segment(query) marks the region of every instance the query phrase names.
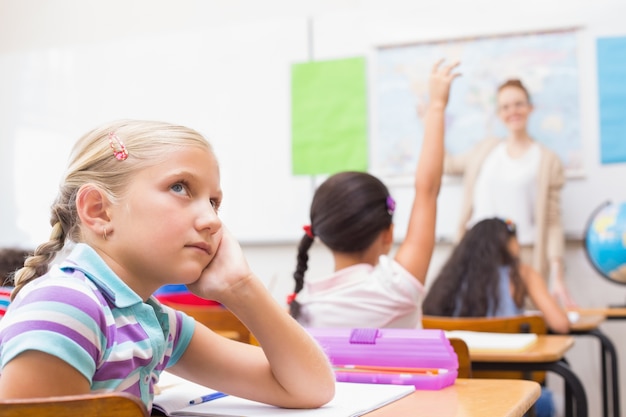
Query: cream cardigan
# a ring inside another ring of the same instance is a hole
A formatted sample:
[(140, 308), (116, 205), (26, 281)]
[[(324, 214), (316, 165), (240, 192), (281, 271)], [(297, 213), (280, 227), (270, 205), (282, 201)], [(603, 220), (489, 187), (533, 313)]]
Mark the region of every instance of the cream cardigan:
[[(545, 146), (538, 144), (541, 151), (541, 157), (537, 184), (538, 190), (535, 205), (536, 233), (532, 259), (532, 264), (534, 268), (542, 273), (546, 280), (549, 276), (549, 259), (562, 258), (564, 251), (564, 233), (561, 220), (560, 193), (565, 181), (563, 167), (559, 157)], [(462, 175), (464, 187), (459, 226), (456, 238), (458, 242), (466, 231), (465, 227), (471, 216), (475, 182), (484, 161), (489, 154), (502, 140), (497, 138), (490, 138), (480, 142), (469, 152), (459, 155), (446, 155), (444, 165), (444, 173), (450, 175)]]

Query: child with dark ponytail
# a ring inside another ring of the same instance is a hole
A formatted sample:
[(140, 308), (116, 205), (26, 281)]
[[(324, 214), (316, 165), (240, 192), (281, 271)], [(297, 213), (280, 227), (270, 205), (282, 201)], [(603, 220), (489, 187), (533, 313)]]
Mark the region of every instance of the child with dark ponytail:
[[(298, 248), (294, 293), (288, 299), (291, 315), (306, 327), (397, 327), (412, 328), (421, 327), (421, 302), (424, 291), (423, 286), (435, 243), (436, 204), (441, 182), (444, 152), (444, 119), (451, 83), (459, 74), (453, 71), (459, 64), (443, 65), (441, 60), (433, 66), (429, 83), (429, 103), (424, 119), (424, 138), (415, 176), (415, 195), (406, 236), (393, 258), (388, 256), (393, 244), (393, 215), (396, 203), (383, 183), (371, 174), (360, 172), (342, 172), (331, 176), (316, 190), (310, 209), (310, 225), (305, 227), (305, 231)], [(316, 237), (332, 251), (336, 272), (321, 280), (305, 281), (304, 276), (308, 266), (308, 252)]]

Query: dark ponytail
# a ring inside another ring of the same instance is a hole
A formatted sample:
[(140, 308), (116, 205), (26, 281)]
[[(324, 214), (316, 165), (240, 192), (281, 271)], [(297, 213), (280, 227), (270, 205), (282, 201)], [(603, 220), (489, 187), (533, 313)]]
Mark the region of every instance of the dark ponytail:
[(297, 263), (296, 269), (293, 275), (295, 282), (295, 286), (294, 291), (290, 298), (289, 306), (290, 310), (290, 314), (293, 318), (297, 319), (300, 315), (301, 306), (295, 298), (295, 297), (302, 289), (304, 285), (304, 275), (308, 267), (308, 258), (309, 260), (308, 252), (315, 239), (306, 234), (302, 238), (298, 246)]

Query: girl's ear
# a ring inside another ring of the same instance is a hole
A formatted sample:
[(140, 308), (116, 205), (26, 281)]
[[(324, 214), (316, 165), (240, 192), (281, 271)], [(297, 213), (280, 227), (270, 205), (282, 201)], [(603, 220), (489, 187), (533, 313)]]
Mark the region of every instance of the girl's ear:
[(382, 243), (384, 247), (387, 254), (391, 249), (393, 242), (393, 238), (394, 224), (392, 223), (389, 227), (388, 229), (382, 231), (381, 233), (381, 237)]
[(111, 220), (108, 213), (109, 201), (104, 192), (98, 187), (92, 184), (86, 184), (81, 187), (77, 193), (76, 202), (77, 213), (83, 226), (92, 231), (95, 235), (99, 236), (103, 234)]
[(393, 222), (385, 232), (384, 230), (385, 236), (385, 243), (390, 244), (390, 246), (393, 242), (393, 235), (394, 229), (394, 225)]

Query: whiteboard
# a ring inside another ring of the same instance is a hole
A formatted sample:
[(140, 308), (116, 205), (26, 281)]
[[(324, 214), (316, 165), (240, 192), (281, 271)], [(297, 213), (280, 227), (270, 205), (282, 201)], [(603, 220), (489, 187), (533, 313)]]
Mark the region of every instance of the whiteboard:
[(15, 199), (2, 199), (7, 218), (16, 217), (15, 230), (5, 230), (2, 238), (10, 245), (9, 234), (33, 246), (47, 240), (49, 233), (49, 208), (54, 198), (72, 145), (84, 133), (102, 123), (121, 118), (159, 120), (186, 125), (203, 133), (213, 145), (219, 161), (224, 195), (221, 216), (227, 227), (243, 242), (269, 242), (294, 241), (302, 235), (301, 227), (306, 221), (312, 189), (311, 178), (291, 176), (289, 107), (290, 65), (307, 59), (307, 33), (304, 19), (286, 19), (249, 21), (210, 29), (146, 35), (10, 54), (0, 55), (0, 89), (3, 93), (0, 114), (5, 155), (10, 162), (8, 195), (14, 194)]

